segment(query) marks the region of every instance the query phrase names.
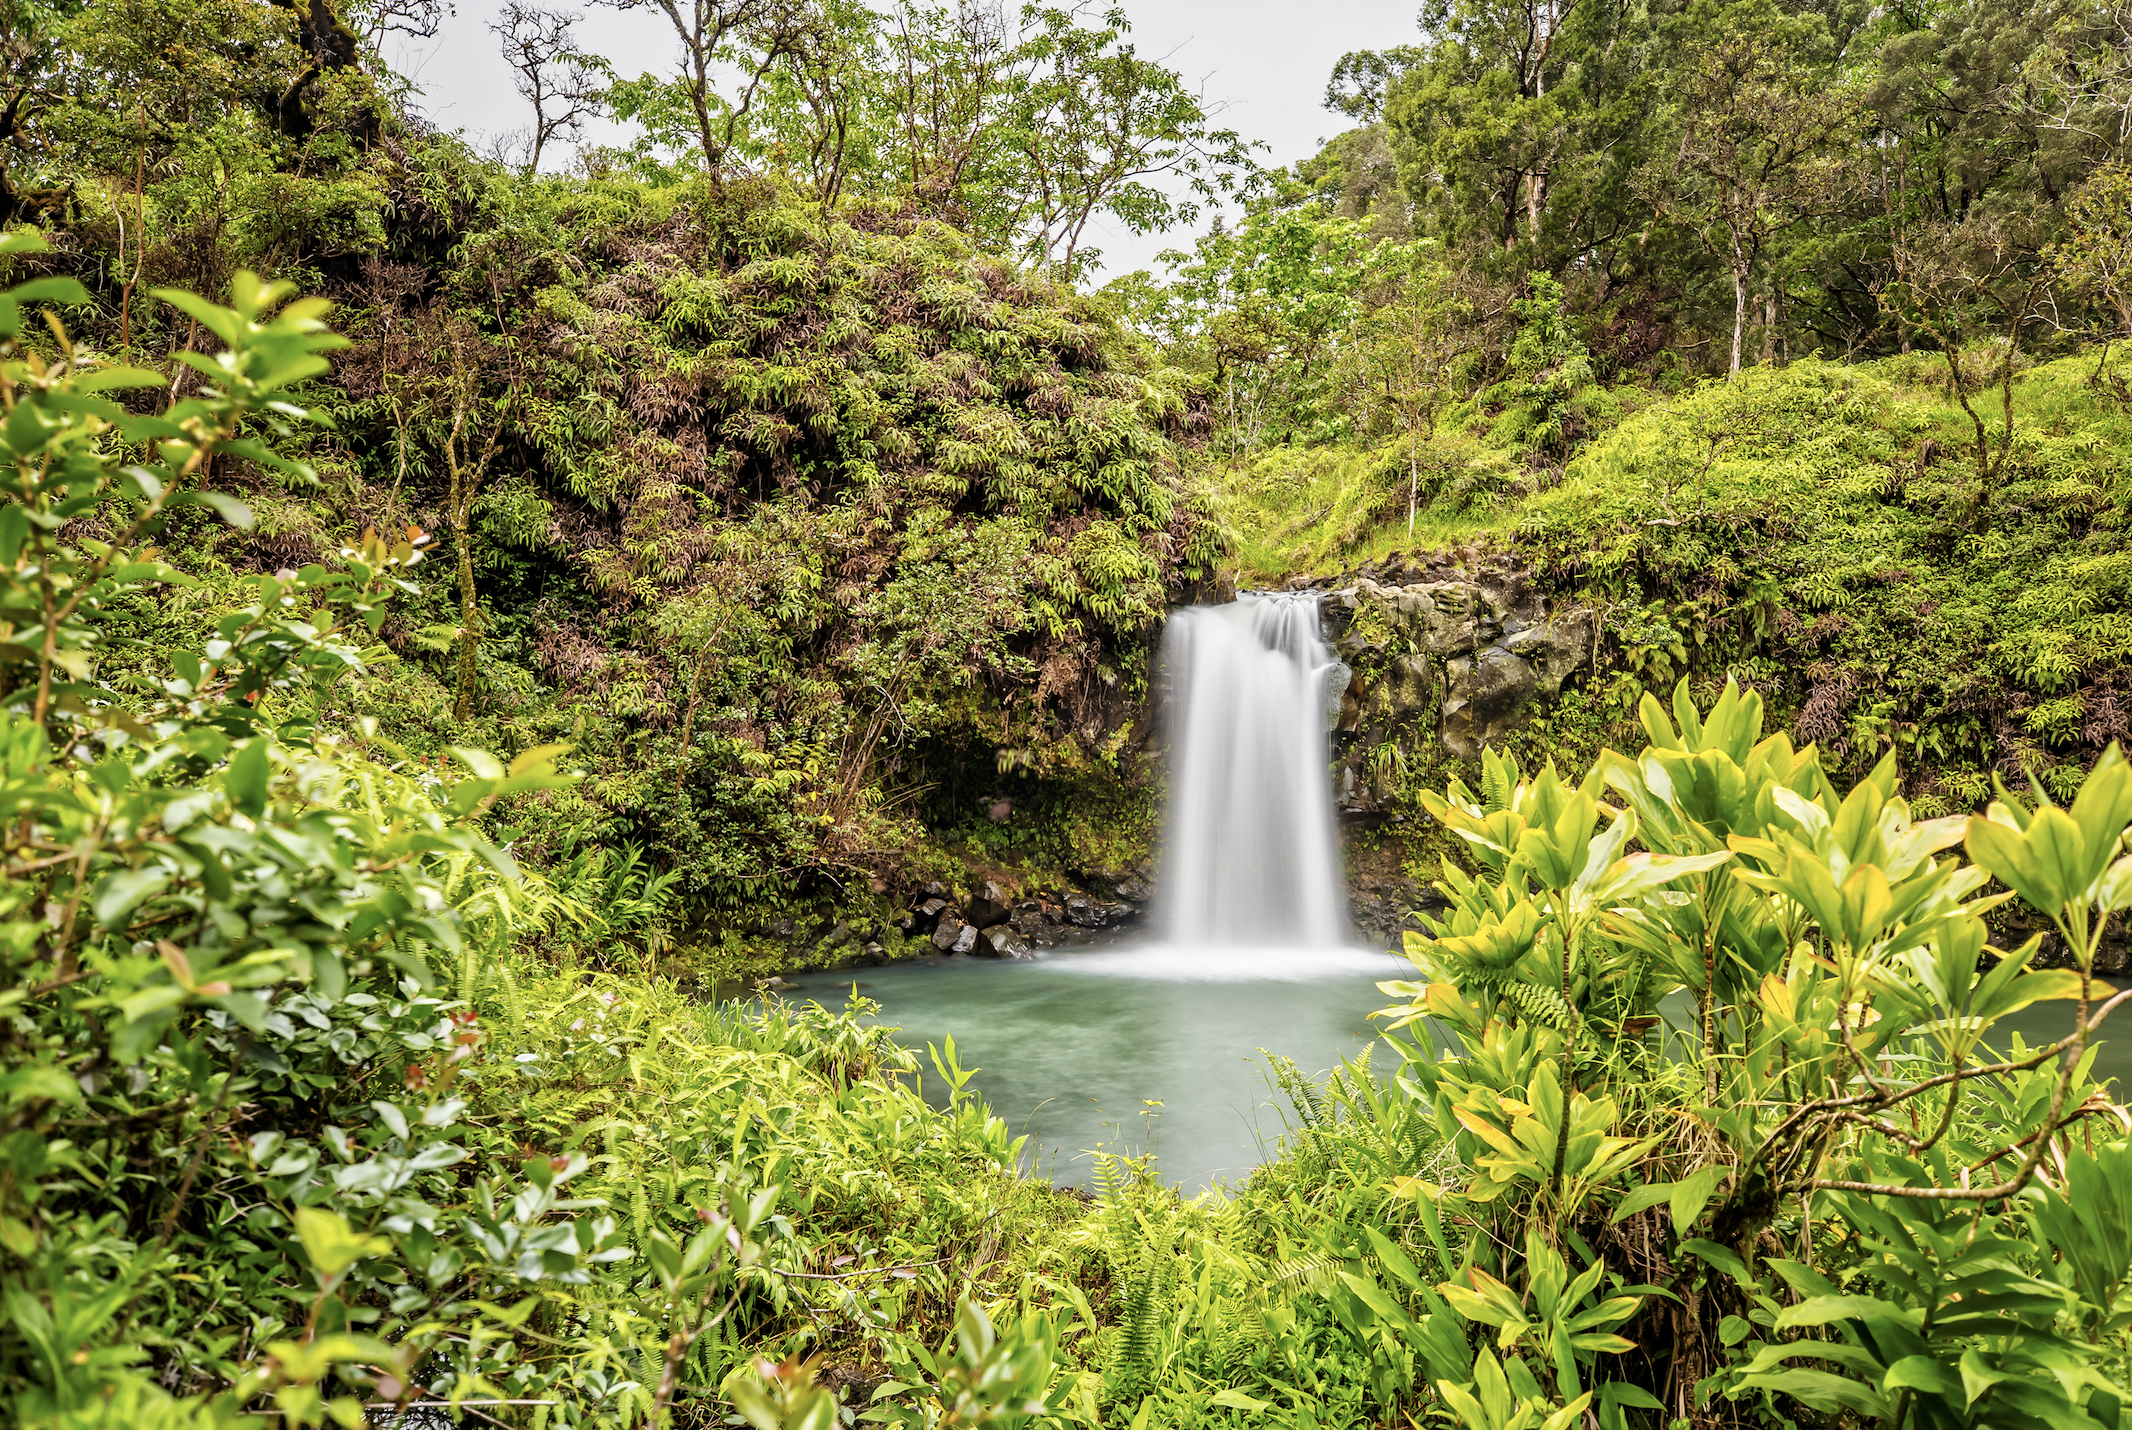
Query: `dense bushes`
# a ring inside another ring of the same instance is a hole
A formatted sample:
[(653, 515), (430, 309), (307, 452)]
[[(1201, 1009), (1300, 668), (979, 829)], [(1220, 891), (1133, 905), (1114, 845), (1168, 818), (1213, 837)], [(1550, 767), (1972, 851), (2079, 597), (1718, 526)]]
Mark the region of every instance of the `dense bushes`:
[[(480, 1411), (537, 1408), (534, 1424), (621, 1424), (686, 1411), (735, 1373), (740, 1404), (827, 1404), (750, 1367), (753, 1349), (816, 1347), (864, 1367), (929, 1357), (930, 1335), (984, 1288), (1026, 1306), (1038, 1284), (1029, 1239), (1060, 1214), (1055, 1194), (1012, 1175), (1019, 1144), (965, 1094), (951, 1043), (935, 1063), (954, 1088), (946, 1114), (918, 1096), (915, 1061), (850, 1015), (714, 1012), (659, 984), (591, 980), (516, 950), (626, 939), (654, 886), (600, 860), (573, 865), (566, 888), (524, 872), (484, 834), (497, 805), (563, 786), (552, 745), (497, 758), (459, 746), (455, 779), (394, 747), (369, 720), (337, 733), (322, 718), (377, 655), (371, 639), (421, 552), (371, 536), (337, 563), (248, 581), (251, 604), (222, 616), (207, 641), (108, 666), (132, 596), (189, 581), (145, 544), (188, 503), (243, 526), (248, 509), (205, 481), (217, 457), (309, 474), (242, 430), (311, 420), (288, 396), (335, 345), (317, 311), (242, 274), (229, 309), (166, 293), (227, 345), (202, 393), (153, 416), (130, 414), (100, 393), (164, 384), (160, 375), (14, 346), (25, 301), (81, 299), (65, 279), (17, 287), (0, 304), (10, 355), (0, 372), (9, 501), (0, 509), (7, 706), (0, 747), (6, 804), (4, 1132), (0, 1132), (0, 1388), (19, 1423), (56, 1426), (248, 1424), (247, 1406), (304, 1426), (438, 1404)], [(964, 1356), (940, 1361), (926, 1390), (984, 1405), (1048, 1391), (1047, 1321), (996, 1339), (982, 1311), (963, 1311)], [(118, 465), (117, 444), (146, 445), (153, 464)], [(1066, 1257), (1055, 1285), (1071, 1301), (1077, 1263)]]
[[(862, 1014), (699, 1003), (670, 981), (589, 972), (579, 950), (645, 956), (661, 883), (606, 859), (574, 862), (560, 883), (520, 869), (488, 836), (513, 807), (567, 785), (548, 746), (499, 760), (459, 746), (455, 780), (358, 722), (343, 735), (323, 716), (375, 658), (371, 640), (421, 552), (371, 537), (339, 562), (257, 579), (202, 645), (105, 663), (140, 592), (186, 581), (144, 544), (189, 504), (241, 525), (250, 512), (205, 481), (212, 460), (245, 459), (306, 479), (271, 443), (312, 416), (289, 398), (333, 345), (316, 312), (243, 274), (230, 309), (167, 294), (228, 346), (201, 394), (146, 417), (103, 397), (162, 377), (21, 345), (0, 374), (10, 499), (0, 510), (6, 585), (7, 974), (0, 1196), (0, 1389), (31, 1426), (230, 1425), (263, 1410), (299, 1426), (433, 1408), (524, 1426), (713, 1423), (733, 1410), (760, 1427), (825, 1427), (845, 1411), (899, 1424), (1368, 1425), (1403, 1418), (1500, 1427), (1797, 1421), (1809, 1411), (1891, 1426), (2118, 1425), (2132, 1228), (2118, 1192), (2132, 1123), (2088, 1077), (2088, 1046), (2117, 1001), (2092, 975), (2105, 920), (2132, 903), (2132, 767), (2108, 750), (2067, 808), (2001, 793), (1987, 816), (1914, 822), (1884, 758), (1841, 799), (1815, 752), (1763, 734), (1761, 700), (1730, 686), (1709, 712), (1642, 701), (1643, 754), (1605, 754), (1579, 785), (1487, 755), (1479, 796), (1456, 784), (1427, 806), (1471, 852), (1438, 886), (1448, 909), (1409, 951), (1426, 983), (1387, 984), (1399, 1025), (1433, 1020), (1449, 1048), (1399, 1041), (1395, 1079), (1347, 1068), (1324, 1087), (1277, 1067), (1298, 1119), (1280, 1157), (1234, 1193), (1183, 1202), (1139, 1162), (1107, 1156), (1095, 1208), (1018, 1175), (1019, 1142), (972, 1094), (952, 1043), (928, 1052), (943, 1106), (920, 1096), (921, 1066)], [(2046, 972), (1986, 946), (1993, 877), (2051, 919), (2074, 967)], [(2005, 1014), (2044, 1000), (2075, 1004), (2067, 1038), (2006, 1054), (1985, 1040)], [(19, 332), (23, 303), (79, 297), (47, 279), (0, 304)], [(1659, 1000), (1685, 987), (1694, 1025), (1671, 1036)], [(154, 464), (118, 465), (114, 443), (145, 444)]]

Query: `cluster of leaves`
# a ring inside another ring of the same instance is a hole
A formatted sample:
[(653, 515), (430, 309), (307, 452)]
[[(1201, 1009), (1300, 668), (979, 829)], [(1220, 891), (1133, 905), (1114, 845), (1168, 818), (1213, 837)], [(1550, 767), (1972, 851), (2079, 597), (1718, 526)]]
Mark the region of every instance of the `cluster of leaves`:
[[(592, 983), (517, 950), (561, 924), (588, 938), (629, 934), (641, 911), (588, 905), (630, 872), (588, 860), (562, 888), (523, 870), (486, 835), (495, 807), (563, 787), (550, 746), (501, 762), (478, 748), (455, 749), (464, 777), (440, 778), (361, 722), (354, 737), (329, 729), (323, 708), (382, 659), (374, 637), (421, 552), (370, 537), (335, 563), (251, 581), (252, 603), (223, 616), (200, 646), (114, 661), (129, 600), (189, 581), (147, 544), (189, 505), (246, 523), (244, 504), (203, 486), (215, 461), (250, 460), (311, 478), (275, 448), (315, 415), (290, 397), (338, 343), (309, 302), (239, 274), (230, 307), (163, 293), (224, 343), (197, 394), (143, 415), (106, 395), (167, 385), (163, 375), (99, 362), (57, 323), (31, 343), (24, 305), (82, 299), (69, 280), (37, 280), (0, 297), (0, 437), (6, 497), (0, 508), (0, 792), (7, 831), (0, 891), (0, 1307), (0, 1388), (14, 1423), (50, 1427), (358, 1424), (444, 1408), (539, 1425), (632, 1426), (737, 1411), (763, 1427), (834, 1424), (836, 1407), (787, 1354), (840, 1351), (902, 1375), (875, 1394), (872, 1420), (924, 1425), (1020, 1424), (1060, 1394), (1040, 1290), (1078, 1291), (1023, 1252), (1002, 1272), (995, 1222), (1042, 1228), (1055, 1195), (1013, 1176), (1020, 1144), (969, 1096), (951, 1044), (935, 1063), (954, 1091), (940, 1114), (919, 1094), (916, 1061), (850, 1012), (709, 1010), (665, 985)], [(982, 1302), (1020, 1313), (997, 1335)]]
[[(2132, 1118), (2089, 1078), (2101, 1023), (2124, 1001), (2091, 973), (2103, 920), (2132, 896), (2132, 768), (2112, 754), (2066, 807), (2002, 795), (1988, 815), (1915, 822), (1894, 789), (1892, 760), (1841, 796), (1812, 751), (1762, 733), (1760, 701), (1733, 688), (1703, 712), (1681, 690), (1671, 713), (1646, 699), (1647, 748), (1635, 759), (1608, 752), (1578, 784), (1489, 755), (1480, 794), (1457, 784), (1428, 802), (1469, 853), (1443, 870), (1444, 914), (1407, 945), (1419, 978), (1387, 985), (1401, 1066), (1391, 1079), (1351, 1065), (1322, 1086), (1275, 1066), (1297, 1115), (1280, 1156), (1233, 1193), (1183, 1202), (1116, 1163), (1088, 1228), (1110, 1264), (1115, 1319), (1097, 1342), (1104, 1389), (1149, 1425), (1440, 1423), (1484, 1427), (1800, 1424), (1820, 1415), (1875, 1426), (2117, 1426), (2122, 1408), (2132, 1231), (2118, 1177), (2132, 1167)], [(2009, 952), (1990, 947), (1982, 914), (2012, 894), (1976, 895), (1994, 879), (2049, 914), (2075, 966), (2036, 970), (2037, 939)], [(2065, 1010), (2065, 1034), (2034, 1048), (2004, 1034), (2008, 1016), (2042, 1003)]]
[[(567, 837), (640, 843), (698, 909), (759, 907), (825, 889), (820, 873), (895, 876), (926, 859), (927, 834), (897, 794), (933, 786), (926, 824), (946, 826), (1010, 793), (1031, 812), (1062, 801), (1030, 786), (1117, 788), (1134, 687), (1173, 587), (1212, 566), (1213, 535), (1184, 466), (1199, 399), (1178, 373), (1153, 368), (1099, 308), (981, 255), (950, 229), (885, 212), (824, 225), (765, 191), (727, 190), (708, 256), (692, 231), (583, 214), (593, 271), (523, 293), (509, 345), (449, 337), (497, 356), (481, 417), (502, 440), (460, 547), (479, 552), (480, 689), (527, 692), (488, 709), (506, 746), (570, 737), (604, 751), (648, 735), (638, 759), (601, 761), (600, 780), (526, 833), (551, 847)], [(348, 368), (344, 427), (365, 431), (382, 457), (407, 442), (449, 455), (454, 403), (394, 374), (392, 358), (448, 324), (429, 308), (380, 309)], [(994, 749), (1020, 750), (1017, 785), (1002, 787)], [(417, 710), (396, 732), (420, 740), (427, 716)]]

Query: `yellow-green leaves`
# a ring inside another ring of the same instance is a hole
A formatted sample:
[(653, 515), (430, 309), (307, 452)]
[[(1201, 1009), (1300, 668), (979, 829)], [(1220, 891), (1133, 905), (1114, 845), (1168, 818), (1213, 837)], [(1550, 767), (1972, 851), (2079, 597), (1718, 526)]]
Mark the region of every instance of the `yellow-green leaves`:
[(1525, 1193), (1543, 1192), (1561, 1217), (1571, 1217), (1596, 1186), (1622, 1173), (1658, 1139), (1631, 1139), (1608, 1135), (1620, 1112), (1612, 1096), (1592, 1098), (1573, 1092), (1565, 1105), (1560, 1069), (1548, 1059), (1537, 1066), (1523, 1100), (1502, 1096), (1485, 1087), (1468, 1088), (1451, 1106), (1455, 1121), (1490, 1150), (1474, 1158), (1478, 1175), (1465, 1192), (1471, 1200), (1485, 1203), (1525, 1183)]
[(2085, 963), (2093, 957), (2089, 909), (2103, 915), (2132, 904), (2132, 859), (2119, 860), (2126, 825), (2132, 822), (2132, 770), (2113, 743), (2082, 786), (2069, 811), (2046, 802), (2031, 813), (2009, 798), (1994, 802), (1985, 816), (1967, 820), (1967, 847), (1972, 860), (2031, 905), (2054, 919)]
[(2077, 972), (2067, 969), (2025, 971), (2039, 944), (2036, 939), (2011, 954), (1986, 948), (1987, 931), (1980, 919), (1948, 919), (1939, 926), (1933, 945), (1909, 950), (1900, 959), (1909, 978), (1891, 980), (1883, 1001), (1898, 1005), (1915, 1024), (1911, 1031), (1933, 1037), (1949, 1055), (1968, 1053), (1995, 1021), (2040, 1001), (2078, 999), (2082, 982)]
[(392, 1250), (390, 1243), (382, 1237), (356, 1234), (339, 1213), (320, 1207), (298, 1207), (294, 1213), (295, 1228), (307, 1260), (318, 1277), (322, 1287), (330, 1288), (357, 1262), (367, 1257), (382, 1255)]
[(1524, 1384), (1513, 1384), (1513, 1378), (1488, 1350), (1483, 1349), (1475, 1360), (1472, 1379), (1463, 1385), (1442, 1379), (1437, 1384), (1438, 1393), (1452, 1410), (1458, 1424), (1466, 1430), (1570, 1430), (1581, 1423), (1592, 1398), (1589, 1393), (1580, 1394), (1559, 1408), (1544, 1398), (1520, 1360), (1510, 1359), (1509, 1367)]
[(1774, 830), (1770, 839), (1732, 837), (1732, 846), (1762, 868), (1739, 871), (1742, 881), (1796, 903), (1833, 947), (1853, 954), (1896, 953), (1929, 940), (1939, 919), (1953, 913), (1961, 900), (1984, 882), (1980, 872), (1939, 864), (1931, 856), (1961, 839), (1963, 823), (1959, 818), (1913, 823), (1902, 799), (1888, 797), (1879, 783), (1870, 780), (1857, 786), (1834, 812), (1786, 790), (1772, 796), (1792, 828)]
[(1465, 1273), (1467, 1284), (1452, 1281), (1438, 1288), (1445, 1302), (1464, 1319), (1497, 1329), (1497, 1350), (1509, 1352), (1528, 1342), (1556, 1371), (1559, 1391), (1566, 1397), (1577, 1396), (1582, 1386), (1577, 1364), (1603, 1352), (1617, 1354), (1634, 1348), (1634, 1343), (1610, 1331), (1633, 1315), (1642, 1299), (1633, 1295), (1615, 1296), (1587, 1305), (1605, 1273), (1605, 1264), (1598, 1260), (1572, 1280), (1565, 1258), (1535, 1230), (1528, 1229), (1525, 1246), (1528, 1286), (1523, 1294), (1476, 1266)]
[(1471, 971), (1504, 975), (1532, 950), (1540, 927), (1540, 913), (1531, 901), (1522, 901), (1501, 915), (1492, 911), (1475, 921), (1470, 931), (1439, 938), (1431, 950), (1437, 957), (1457, 960)]

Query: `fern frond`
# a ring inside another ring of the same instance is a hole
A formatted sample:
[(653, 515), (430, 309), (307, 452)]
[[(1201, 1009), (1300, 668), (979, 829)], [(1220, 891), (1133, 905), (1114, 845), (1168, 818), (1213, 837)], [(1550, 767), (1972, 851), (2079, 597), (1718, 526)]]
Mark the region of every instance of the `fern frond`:
[(1271, 1269), (1267, 1284), (1269, 1288), (1284, 1288), (1291, 1292), (1328, 1293), (1337, 1283), (1338, 1274), (1365, 1265), (1365, 1259), (1328, 1252), (1311, 1252), (1277, 1262)]
[(1503, 985), (1502, 995), (1530, 1020), (1566, 1033), (1581, 1027), (1582, 1019), (1576, 1009), (1566, 1001), (1557, 989), (1521, 982), (1514, 982)]

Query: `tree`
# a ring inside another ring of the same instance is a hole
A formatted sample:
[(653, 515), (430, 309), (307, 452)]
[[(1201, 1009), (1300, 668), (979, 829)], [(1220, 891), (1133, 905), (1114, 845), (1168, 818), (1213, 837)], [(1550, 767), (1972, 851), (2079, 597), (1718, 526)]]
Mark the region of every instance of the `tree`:
[(484, 400), (481, 383), (485, 342), (447, 317), (440, 322), (449, 369), (443, 376), (443, 391), (432, 398), (450, 414), (440, 445), (447, 475), (444, 514), (454, 542), (461, 618), (456, 635), (458, 653), (453, 719), (462, 724), (472, 718), (483, 620), (478, 605), (472, 550), (471, 517), (473, 504), (500, 448), (506, 423), (519, 393), (515, 381), (504, 398)]
[(1537, 260), (1548, 267), (1616, 242), (1637, 227), (1617, 213), (1617, 193), (1639, 150), (1636, 141), (1648, 103), (1642, 78), (1649, 23), (1643, 8), (1609, 0), (1432, 0), (1420, 17), (1427, 43), (1412, 52), (1395, 51), (1377, 68), (1350, 57), (1336, 70), (1329, 100), (1367, 106), (1381, 67), (1384, 115), (1399, 154), (1408, 196), (1434, 209), (1443, 233), (1455, 239), (1471, 234), (1506, 252), (1522, 241), (1547, 252)]
[(1399, 46), (1383, 51), (1351, 51), (1337, 61), (1327, 83), (1322, 103), (1325, 108), (1365, 123), (1381, 121), (1388, 91), (1402, 75), (1425, 57), (1422, 50), (1409, 46)]
[[(2037, 319), (2052, 276), (2040, 241), (2043, 219), (2034, 206), (2012, 205), (1979, 210), (1958, 225), (1919, 221), (1898, 228), (1892, 247), (1896, 279), (1882, 292), (1882, 304), (1904, 333), (1919, 337), (1942, 354), (1949, 372), (1949, 392), (1971, 422), (1977, 487), (1969, 516), (1970, 529), (1980, 534), (1990, 526), (1993, 496), (2014, 442), (2013, 386), (2021, 361), (2021, 336)], [(1995, 387), (1999, 392), (2000, 418), (1996, 434), (1976, 405), (1976, 398)]]
[(545, 146), (562, 135), (577, 136), (586, 120), (596, 116), (603, 106), (611, 69), (605, 58), (584, 53), (577, 46), (573, 31), (579, 17), (567, 11), (548, 9), (519, 0), (509, 0), (488, 28), (499, 37), (504, 59), (514, 72), (514, 88), (533, 108), (533, 123), (528, 137), (524, 171), (528, 177), (538, 172)]
[(1015, 27), (996, 0), (959, 0), (954, 8), (901, 6), (888, 33), (891, 97), (899, 180), (909, 193), (935, 212), (964, 216), (989, 210), (997, 199), (975, 191), (997, 175), (1005, 138), (999, 119), (1006, 97), (1026, 81), (1032, 60)]
[(2071, 196), (2065, 208), (2069, 232), (2045, 255), (2057, 279), (2064, 283), (2070, 311), (2079, 299), (2101, 308), (2084, 327), (2102, 343), (2090, 384), (2122, 405), (2132, 409), (2132, 385), (2109, 365), (2111, 345), (2132, 336), (2132, 171), (2113, 163), (2097, 172)]
[[(664, 82), (647, 76), (613, 91), (621, 117), (657, 114), (677, 99), (692, 120), (703, 163), (714, 179), (724, 174), (758, 96), (780, 63), (797, 53), (821, 22), (821, 12), (812, 0), (598, 0), (602, 4), (621, 11), (655, 9), (666, 17), (679, 43), (680, 74)], [(723, 65), (738, 71), (740, 78), (732, 99), (720, 96), (713, 78)]]
[(345, 16), (369, 53), (375, 57), (387, 34), (401, 34), (416, 39), (432, 39), (437, 35), (445, 17), (455, 12), (455, 7), (445, 0), (359, 0), (345, 7)]
[(871, 80), (873, 67), (880, 57), (876, 40), (881, 21), (870, 8), (856, 0), (823, 0), (821, 23), (801, 29), (779, 70), (780, 84), (771, 99), (790, 97), (784, 108), (803, 118), (797, 143), (825, 215), (834, 208), (843, 191), (856, 142), (864, 151), (862, 162), (873, 157), (868, 132), (877, 102), (877, 87)]
[(427, 649), (455, 653), (453, 720), (463, 723), (473, 716), (483, 624), (475, 575), (473, 511), (499, 455), (524, 385), (511, 341), (489, 336), (464, 314), (436, 301), (419, 307), (419, 285), (389, 265), (375, 265), (365, 296), (375, 304), (351, 369), (384, 402), (394, 435), (393, 477), (383, 514), (388, 526), (400, 521), (402, 491), (411, 478), (441, 485), (440, 524), (452, 534), (458, 605), (458, 623), (423, 628), (415, 639)]
[(1174, 197), (1157, 183), (1178, 178), (1195, 198), (1208, 201), (1234, 191), (1234, 175), (1250, 165), (1249, 146), (1234, 130), (1213, 128), (1211, 112), (1175, 71), (1141, 56), (1126, 39), (1131, 27), (1122, 9), (1107, 10), (1095, 27), (1080, 24), (1080, 10), (1031, 8), (1024, 13), (1024, 49), (1030, 60), (1030, 77), (1013, 92), (1006, 117), (1013, 188), (1025, 250), (1034, 262), (1070, 277), (1098, 254), (1084, 251), (1087, 226), (1098, 213), (1106, 213), (1142, 235), (1193, 221), (1198, 203)]
[(1253, 201), (1242, 223), (1234, 230), (1217, 223), (1189, 254), (1166, 253), (1177, 277), (1163, 289), (1123, 280), (1109, 290), (1133, 309), (1150, 331), (1206, 368), (1223, 410), (1230, 441), (1247, 450), (1266, 438), (1298, 433), (1320, 440), (1346, 430), (1338, 370), (1339, 342), (1358, 316), (1371, 238), (1367, 224), (1341, 217), (1294, 180), (1277, 180), (1277, 189)]
[(1405, 245), (1381, 245), (1370, 253), (1364, 281), (1364, 310), (1347, 339), (1346, 355), (1353, 382), (1352, 398), (1363, 411), (1381, 413), (1405, 436), (1409, 451), (1410, 479), (1408, 537), (1412, 539), (1418, 508), (1419, 472), (1422, 450), (1434, 436), (1438, 416), (1461, 389), (1464, 370), (1481, 347), (1481, 335), (1472, 324), (1473, 313), (1437, 243), (1427, 240)]
[(1773, 237), (1808, 219), (1837, 211), (1846, 181), (1832, 150), (1856, 111), (1852, 93), (1809, 72), (1758, 14), (1734, 15), (1716, 37), (1693, 47), (1681, 84), (1679, 145), (1669, 171), (1647, 170), (1639, 183), (1664, 214), (1687, 229), (1723, 265), (1732, 282), (1735, 304), (1728, 371), (1740, 371), (1752, 280)]

